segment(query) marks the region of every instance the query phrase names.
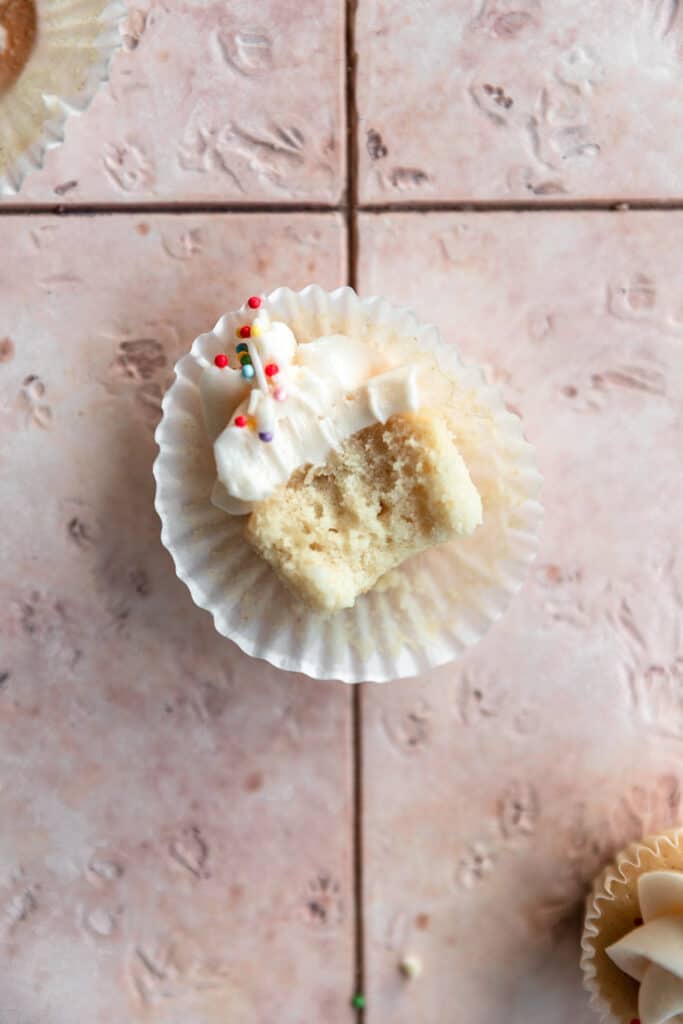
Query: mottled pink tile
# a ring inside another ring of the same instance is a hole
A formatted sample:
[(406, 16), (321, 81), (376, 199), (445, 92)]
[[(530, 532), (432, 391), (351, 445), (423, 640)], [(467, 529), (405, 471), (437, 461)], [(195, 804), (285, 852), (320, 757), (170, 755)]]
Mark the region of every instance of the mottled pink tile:
[(126, 203), (143, 201), (213, 201), (334, 202), (341, 196), (344, 155), (343, 79), (343, 3), (339, 0), (324, 4), (306, 0), (291, 6), (270, 0), (254, 5), (245, 0), (228, 4), (214, 0), (127, 0), (130, 13), (122, 28), (123, 49), (114, 60), (111, 79), (84, 116), (69, 121), (64, 145), (50, 154), (44, 171), (28, 178), (19, 201), (79, 203)]
[(363, 201), (516, 200), (589, 198), (608, 199), (680, 197), (683, 166), (683, 138), (671, 129), (683, 100), (683, 14), (674, 0), (592, 0), (588, 2), (527, 0), (435, 0), (428, 4), (407, 5), (401, 0), (360, 0), (357, 33), (359, 56), (358, 101), (361, 163), (360, 190)]
[[(483, 1024), (591, 1024), (578, 970), (579, 923), (585, 886), (614, 849), (635, 835), (681, 821), (683, 713), (680, 622), (683, 614), (683, 501), (680, 490), (680, 456), (683, 444), (683, 273), (678, 254), (683, 215), (663, 213), (402, 215), (362, 217), (360, 283), (364, 291), (399, 296), (440, 327), (466, 357), (486, 364), (512, 406), (521, 411), (545, 476), (546, 521), (538, 565), (508, 615), (464, 661), (414, 681), (363, 690), (365, 905), (369, 1024), (438, 1024), (455, 1017)], [(397, 968), (407, 954), (422, 958), (423, 976), (408, 983)]]
[(194, 607), (162, 547), (153, 502), (153, 430), (174, 360), (200, 331), (263, 284), (339, 283), (344, 264), (342, 225), (335, 216), (3, 218), (0, 281), (0, 762), (0, 1020), (9, 1024), (121, 1024), (152, 1020), (161, 1024), (293, 1024), (348, 1021), (353, 976), (349, 702), (347, 689), (279, 672), (246, 656), (214, 632), (209, 617)]

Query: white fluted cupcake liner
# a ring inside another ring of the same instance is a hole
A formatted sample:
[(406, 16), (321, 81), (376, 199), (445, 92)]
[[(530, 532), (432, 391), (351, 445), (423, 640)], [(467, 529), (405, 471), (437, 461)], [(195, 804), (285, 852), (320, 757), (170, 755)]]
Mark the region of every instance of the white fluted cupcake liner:
[(178, 576), (186, 583), (196, 604), (212, 613), (217, 630), (249, 653), (281, 668), (348, 682), (383, 681), (414, 675), (452, 660), (477, 641), (505, 610), (535, 556), (542, 509), (538, 499), (541, 482), (532, 448), (524, 439), (519, 418), (507, 411), (498, 392), (486, 384), (479, 369), (464, 366), (455, 350), (441, 341), (436, 327), (420, 325), (413, 313), (378, 297), (360, 299), (350, 287), (330, 293), (315, 285), (298, 292), (279, 287), (263, 301), (273, 318), (288, 322), (300, 342), (326, 334), (345, 333), (383, 345), (410, 345), (410, 350), (430, 351), (456, 385), (457, 400), (452, 409), (458, 444), (484, 503), (484, 524), (473, 534), (415, 556), (387, 575), (371, 592), (359, 598), (354, 607), (327, 617), (308, 609), (293, 598), (266, 563), (244, 542), (244, 519), (229, 516), (211, 504), (210, 496), (216, 475), (212, 449), (202, 421), (198, 388), (204, 362), (223, 350), (244, 318), (244, 310), (224, 316), (212, 331), (199, 337), (175, 367), (176, 378), (163, 400), (163, 417), (155, 435), (160, 451), (154, 467), (157, 510), (162, 522), (162, 541), (172, 555)]
[(46, 152), (63, 142), (66, 121), (70, 115), (85, 110), (108, 75), (111, 58), (122, 42), (118, 26), (127, 13), (123, 0), (34, 0), (37, 11), (37, 31), (36, 40), (25, 65), (12, 85), (5, 91), (0, 91), (0, 195), (14, 195), (19, 191), (26, 174), (43, 166)]
[(683, 829), (672, 830), (631, 843), (596, 879), (587, 900), (583, 934), (581, 940), (581, 964), (584, 986), (590, 995), (590, 1003), (604, 1024), (628, 1024), (638, 1017), (638, 984), (619, 969), (606, 954), (606, 948), (632, 930), (640, 916), (637, 886), (639, 876), (648, 871), (666, 869), (683, 871)]

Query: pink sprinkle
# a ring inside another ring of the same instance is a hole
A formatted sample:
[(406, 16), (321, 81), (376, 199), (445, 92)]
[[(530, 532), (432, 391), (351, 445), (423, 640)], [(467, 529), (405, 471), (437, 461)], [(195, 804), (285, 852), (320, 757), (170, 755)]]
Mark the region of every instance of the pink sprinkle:
[(280, 402), (285, 400), (287, 398), (287, 394), (283, 387), (278, 387), (273, 391), (273, 396), (275, 400)]

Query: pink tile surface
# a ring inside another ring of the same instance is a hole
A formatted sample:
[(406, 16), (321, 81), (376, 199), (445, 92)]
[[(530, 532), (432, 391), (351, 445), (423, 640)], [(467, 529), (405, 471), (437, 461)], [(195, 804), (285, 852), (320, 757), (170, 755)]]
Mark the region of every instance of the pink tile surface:
[(84, 116), (69, 121), (65, 145), (49, 155), (44, 171), (30, 177), (21, 193), (21, 202), (129, 203), (143, 201), (335, 201), (341, 196), (344, 153), (343, 79), (343, 4), (338, 0), (322, 4), (309, 0), (291, 6), (270, 0), (254, 5), (245, 0), (227, 4), (213, 0), (128, 0), (130, 16), (122, 28), (124, 48), (114, 60), (111, 78)]
[[(577, 940), (584, 888), (613, 850), (628, 839), (681, 821), (681, 617), (683, 610), (683, 505), (680, 492), (680, 453), (683, 449), (683, 274), (678, 256), (683, 217), (681, 213), (400, 215), (361, 218), (361, 287), (404, 297), (471, 358), (486, 363), (511, 403), (522, 412), (544, 474), (547, 517), (538, 568), (506, 618), (462, 663), (417, 680), (363, 690), (365, 907), (369, 1024), (474, 1020), (479, 1024), (589, 1024), (592, 1019), (580, 987)], [(406, 954), (421, 957), (424, 976), (408, 983), (397, 968)]]
[(409, 5), (401, 0), (361, 0), (357, 36), (359, 54), (360, 190), (363, 201), (467, 200), (680, 197), (683, 147), (680, 133), (670, 131), (683, 99), (683, 14), (674, 0), (582, 0), (475, 0), (434, 0), (430, 3)]
[(335, 216), (266, 216), (3, 218), (0, 276), (0, 492), (2, 496), (0, 610), (0, 1020), (5, 1024), (127, 1024), (135, 1020), (174, 1024), (299, 1024), (348, 1021), (353, 972), (351, 862), (349, 691), (282, 673), (247, 657), (214, 633), (208, 616), (194, 607), (162, 547), (152, 501), (153, 429), (173, 362), (197, 333), (263, 283), (338, 283), (344, 263), (342, 228)]

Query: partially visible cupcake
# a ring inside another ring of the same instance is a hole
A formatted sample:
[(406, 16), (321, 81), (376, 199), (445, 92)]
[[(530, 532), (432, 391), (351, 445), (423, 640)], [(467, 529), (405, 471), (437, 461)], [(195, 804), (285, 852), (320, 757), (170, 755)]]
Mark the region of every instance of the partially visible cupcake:
[(42, 166), (46, 150), (60, 143), (63, 139), (65, 121), (70, 114), (84, 110), (107, 75), (111, 57), (120, 44), (119, 24), (127, 11), (121, 0), (79, 0), (78, 4), (48, 0), (0, 0), (0, 195), (17, 193), (27, 172)]
[(683, 829), (677, 829), (633, 843), (599, 876), (588, 899), (582, 943), (581, 963), (585, 985), (592, 997), (592, 1004), (608, 1024), (676, 1024), (683, 1022)]

